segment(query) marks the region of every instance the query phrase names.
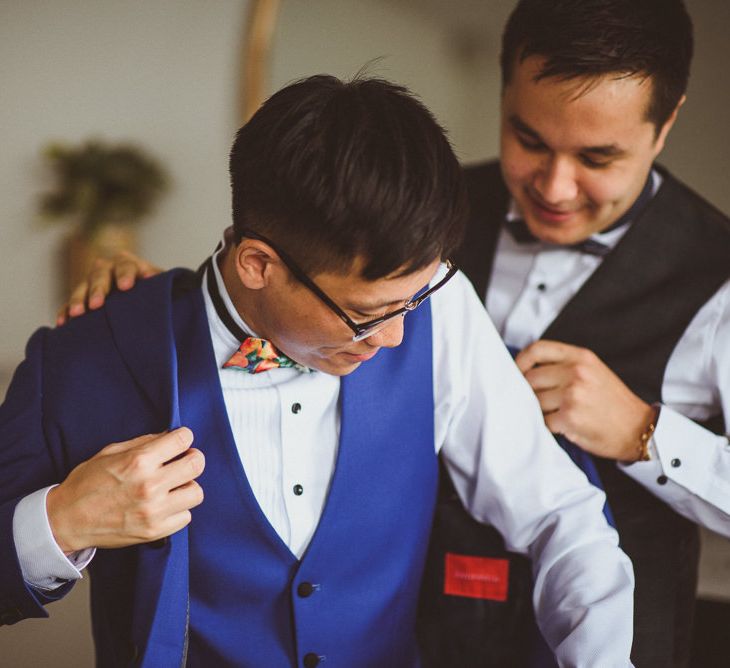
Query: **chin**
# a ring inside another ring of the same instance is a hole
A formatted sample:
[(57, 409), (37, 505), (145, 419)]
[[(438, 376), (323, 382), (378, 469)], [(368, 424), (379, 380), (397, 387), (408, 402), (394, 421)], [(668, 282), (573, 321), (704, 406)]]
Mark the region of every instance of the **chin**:
[(340, 366), (338, 369), (331, 371), (331, 375), (344, 376), (348, 375), (358, 369), (361, 363), (357, 363), (355, 364), (349, 365), (345, 367)]
[(360, 366), (361, 362), (351, 361), (346, 361), (339, 358), (318, 357), (308, 362), (300, 362), (307, 366), (320, 372), (336, 376), (344, 376), (350, 374)]
[(348, 375), (356, 370), (361, 365), (360, 361), (356, 363), (347, 364), (339, 363), (331, 363), (318, 366), (319, 371), (335, 376), (343, 376)]

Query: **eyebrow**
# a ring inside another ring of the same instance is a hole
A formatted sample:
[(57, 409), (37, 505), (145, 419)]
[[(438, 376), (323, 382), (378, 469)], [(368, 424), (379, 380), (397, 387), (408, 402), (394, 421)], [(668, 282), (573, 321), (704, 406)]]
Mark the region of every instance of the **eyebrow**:
[[(621, 157), (628, 152), (615, 144), (606, 144), (608, 145), (587, 146), (580, 149), (579, 153), (588, 153), (598, 155), (605, 157)], [(543, 144), (547, 145), (539, 133), (517, 116), (518, 115), (512, 114), (509, 119), (510, 124), (519, 132), (527, 135)]]

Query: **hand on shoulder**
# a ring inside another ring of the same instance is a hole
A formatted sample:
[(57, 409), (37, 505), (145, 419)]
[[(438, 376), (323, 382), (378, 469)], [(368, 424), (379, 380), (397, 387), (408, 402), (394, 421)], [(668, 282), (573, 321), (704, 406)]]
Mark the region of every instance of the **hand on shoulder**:
[(57, 312), (56, 325), (63, 325), (68, 319), (79, 316), (89, 310), (99, 309), (104, 303), (106, 298), (113, 288), (120, 290), (130, 290), (139, 278), (143, 279), (159, 274), (162, 270), (151, 263), (127, 251), (123, 251), (110, 260), (101, 258), (96, 260), (92, 269), (84, 281), (74, 288), (67, 302)]

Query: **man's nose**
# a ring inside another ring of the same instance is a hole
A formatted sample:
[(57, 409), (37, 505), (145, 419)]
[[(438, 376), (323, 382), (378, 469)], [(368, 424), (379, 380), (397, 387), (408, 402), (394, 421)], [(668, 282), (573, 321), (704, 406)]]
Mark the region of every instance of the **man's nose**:
[(384, 327), (366, 339), (366, 342), (373, 347), (381, 347), (392, 348), (398, 346), (402, 342), (404, 330), (404, 317), (401, 315), (390, 319), (384, 326)]
[(576, 179), (575, 168), (568, 159), (552, 156), (547, 160), (538, 173), (534, 185), (545, 204), (557, 207), (564, 203), (571, 202), (577, 198), (578, 192), (578, 187)]

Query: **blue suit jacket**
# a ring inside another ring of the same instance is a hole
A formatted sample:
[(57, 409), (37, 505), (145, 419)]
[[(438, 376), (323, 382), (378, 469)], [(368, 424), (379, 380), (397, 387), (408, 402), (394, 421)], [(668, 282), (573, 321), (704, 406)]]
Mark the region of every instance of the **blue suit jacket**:
[[(110, 443), (178, 427), (181, 414), (195, 423), (197, 433), (215, 432), (220, 412), (209, 410), (211, 400), (223, 405), (222, 393), (211, 398), (212, 349), (198, 278), (191, 272), (177, 269), (144, 282), (132, 292), (113, 294), (106, 307), (56, 330), (40, 329), (28, 343), (26, 359), (17, 371), (0, 412), (0, 612), (7, 624), (26, 617), (46, 616), (43, 605), (52, 599), (24, 584), (12, 539), (13, 512), (19, 500), (33, 491), (65, 479), (71, 470)], [(342, 413), (340, 480), (348, 471), (355, 476), (357, 494), (340, 495), (347, 521), (324, 517), (317, 534), (327, 531), (328, 540), (310, 545), (308, 568), (313, 572), (327, 568), (327, 558), (339, 559), (342, 541), (353, 542), (346, 529), (358, 513), (346, 504), (357, 503), (369, 518), (380, 507), (363, 505), (358, 499), (367, 498), (373, 475), (393, 493), (377, 495), (387, 500), (390, 521), (368, 535), (375, 580), (394, 567), (397, 604), (387, 588), (352, 607), (346, 587), (327, 595), (352, 613), (336, 618), (343, 638), (346, 620), (357, 629), (381, 619), (386, 605), (390, 620), (399, 620), (370, 641), (364, 655), (396, 651), (413, 655), (416, 600), (436, 493), (437, 463), (433, 442), (433, 410), (430, 357), (422, 357), (431, 346), (430, 310), (423, 308), (410, 322), (420, 324), (401, 347), (383, 352), (378, 359), (343, 379), (340, 398)], [(154, 668), (179, 664), (186, 653), (190, 598), (187, 528), (162, 541), (114, 550), (99, 550), (92, 563), (92, 617), (98, 664), (105, 666), (140, 665)], [(310, 617), (305, 609), (300, 613), (304, 637), (322, 635), (321, 624), (333, 614)], [(381, 444), (387, 453), (385, 471), (366, 468), (374, 460), (372, 443)], [(394, 530), (403, 540), (404, 546), (388, 550)], [(404, 481), (399, 466), (387, 457), (406, 463), (410, 474)], [(347, 563), (330, 571), (332, 577), (350, 572)], [(68, 591), (68, 584), (53, 592), (54, 599)], [(401, 419), (405, 413), (417, 426)], [(394, 440), (401, 449), (389, 447)]]
[[(179, 426), (175, 340), (172, 325), (173, 298), (202, 300), (194, 273), (177, 269), (142, 283), (134, 292), (113, 294), (106, 307), (55, 330), (39, 329), (28, 342), (25, 361), (18, 367), (0, 412), (0, 623), (13, 623), (23, 618), (47, 616), (42, 604), (63, 596), (71, 587), (66, 584), (49, 596), (28, 587), (23, 580), (12, 538), (12, 521), (16, 503), (28, 493), (63, 480), (75, 466), (93, 456), (105, 445), (147, 433), (159, 432)], [(92, 563), (92, 604), (98, 661), (104, 665), (126, 665), (152, 636), (156, 642), (149, 644), (163, 654), (145, 656), (145, 666), (169, 665), (170, 656), (181, 655), (187, 611), (178, 603), (187, 599), (187, 538), (185, 529), (162, 542), (115, 550), (100, 550)]]

